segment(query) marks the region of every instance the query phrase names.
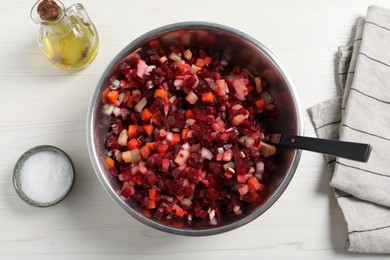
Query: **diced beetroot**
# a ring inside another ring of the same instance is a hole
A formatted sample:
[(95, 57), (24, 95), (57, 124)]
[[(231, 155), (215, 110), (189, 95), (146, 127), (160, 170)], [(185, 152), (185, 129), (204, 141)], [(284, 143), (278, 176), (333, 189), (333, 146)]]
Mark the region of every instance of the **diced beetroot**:
[(241, 186), (238, 190), (239, 194), (242, 196), (248, 193), (249, 190), (248, 185), (245, 184)]
[(232, 157), (233, 153), (231, 149), (227, 149), (229, 150), (226, 150), (223, 154), (222, 160), (226, 162), (230, 162), (232, 159)]
[(162, 171), (167, 171), (169, 170), (170, 162), (168, 159), (163, 159), (162, 161), (162, 165), (161, 167)]
[(118, 176), (118, 172), (117, 168), (113, 167), (115, 168), (111, 168), (110, 171), (110, 172), (113, 177), (117, 177)]
[[(132, 54), (119, 65), (118, 73), (111, 77), (109, 83), (114, 92), (108, 87), (102, 92), (103, 114), (109, 118), (107, 127), (106, 146), (108, 153), (110, 175), (122, 184), (121, 197), (125, 199), (132, 199), (141, 206), (141, 211), (147, 217), (160, 220), (164, 218), (174, 225), (186, 223), (190, 225), (217, 225), (222, 223), (225, 219), (243, 214), (251, 206), (247, 204), (257, 203), (274, 166), (270, 157), (276, 153), (276, 147), (263, 142), (265, 138), (264, 129), (257, 117), (274, 119), (277, 115), (275, 102), (268, 91), (267, 82), (258, 77), (253, 77), (246, 68), (236, 67), (224, 57), (222, 52), (187, 49), (182, 46), (163, 51), (160, 41), (154, 40), (137, 54)], [(264, 75), (259, 70), (255, 75)]]
[(147, 64), (141, 59), (140, 59), (137, 65), (137, 76), (141, 78), (143, 78), (143, 74), (144, 75), (147, 68)]
[(246, 183), (246, 178), (244, 174), (237, 174), (237, 182), (240, 183)]

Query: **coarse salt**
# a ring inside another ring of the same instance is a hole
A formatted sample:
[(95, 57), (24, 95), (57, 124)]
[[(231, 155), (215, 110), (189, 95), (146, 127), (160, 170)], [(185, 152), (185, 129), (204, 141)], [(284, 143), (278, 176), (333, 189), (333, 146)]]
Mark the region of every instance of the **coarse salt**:
[(21, 189), (27, 197), (36, 202), (43, 204), (53, 203), (62, 198), (71, 188), (73, 180), (73, 168), (71, 162), (66, 156), (54, 151), (40, 151), (27, 158), (20, 169), (20, 187)]

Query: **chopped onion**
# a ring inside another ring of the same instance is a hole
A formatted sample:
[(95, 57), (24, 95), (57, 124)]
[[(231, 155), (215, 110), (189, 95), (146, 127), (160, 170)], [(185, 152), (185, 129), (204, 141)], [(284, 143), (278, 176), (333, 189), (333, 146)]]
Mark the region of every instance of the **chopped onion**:
[(214, 210), (210, 210), (209, 215), (209, 219), (212, 220), (215, 216), (215, 210), (213, 209)]
[(117, 117), (121, 114), (121, 109), (118, 107), (114, 107), (113, 112), (114, 116)]
[(240, 137), (239, 136), (238, 142), (243, 145), (245, 144), (245, 139), (248, 138), (248, 135), (244, 135)]
[(185, 150), (189, 150), (190, 148), (190, 144), (188, 143), (186, 143), (182, 145), (181, 149)]
[(188, 125), (191, 126), (195, 124), (196, 122), (196, 120), (192, 119), (188, 119), (184, 122)]
[(112, 90), (116, 90), (118, 89), (120, 85), (120, 81), (116, 79), (112, 81), (110, 85), (110, 89)]
[(195, 66), (197, 65), (192, 65), (191, 68), (191, 74), (196, 75), (196, 74), (200, 69), (201, 71), (201, 67)]
[(194, 104), (198, 101), (198, 96), (192, 91), (190, 91), (186, 97), (185, 99), (191, 104), (193, 105)]
[(181, 79), (175, 79), (174, 83), (173, 83), (176, 88), (177, 89), (181, 88), (183, 85), (183, 80)]
[(134, 111), (139, 112), (141, 112), (146, 105), (147, 104), (147, 100), (144, 96), (136, 105), (134, 108)]
[(263, 175), (265, 171), (265, 169), (264, 162), (258, 162), (257, 164), (256, 162), (255, 177), (260, 180), (261, 180)]
[(145, 71), (145, 74), (148, 75), (150, 75), (150, 72), (154, 71), (152, 70), (156, 68), (156, 66), (154, 65), (150, 65), (149, 67), (148, 65)]
[(104, 114), (109, 116), (110, 115), (112, 114), (115, 107), (114, 106), (114, 105), (105, 104), (103, 107), (103, 112)]
[(172, 141), (173, 137), (173, 133), (172, 132), (168, 132), (166, 136), (166, 140), (170, 142)]
[(167, 57), (166, 56), (162, 56), (161, 58), (160, 56), (159, 62), (162, 63), (166, 62), (167, 61)]
[(211, 151), (206, 148), (202, 147), (200, 151), (202, 157), (206, 159), (211, 160), (213, 157), (213, 155)]
[(190, 199), (186, 198), (185, 198), (181, 201), (181, 205), (183, 206), (187, 206), (187, 207), (192, 205), (192, 201)]
[(238, 110), (242, 108), (243, 106), (239, 104), (237, 104), (233, 106), (232, 109), (233, 110)]
[(186, 59), (189, 60), (192, 58), (192, 53), (190, 49), (187, 49), (183, 51), (183, 54)]
[(127, 130), (125, 129), (123, 129), (120, 133), (118, 137), (118, 141), (117, 141), (120, 146), (127, 146), (127, 142), (128, 138)]
[(169, 58), (175, 61), (180, 61), (181, 59), (181, 57), (177, 54), (174, 52), (173, 52), (169, 54), (168, 58)]
[(118, 99), (119, 103), (121, 104), (123, 101), (125, 94), (124, 92), (123, 92), (119, 94)]

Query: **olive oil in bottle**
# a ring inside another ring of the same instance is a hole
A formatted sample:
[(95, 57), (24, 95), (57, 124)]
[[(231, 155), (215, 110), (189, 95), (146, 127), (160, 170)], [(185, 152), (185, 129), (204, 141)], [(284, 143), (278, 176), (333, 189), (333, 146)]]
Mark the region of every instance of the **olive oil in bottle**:
[(62, 3), (57, 0), (39, 0), (34, 6), (31, 12), (31, 16), (34, 22), (41, 24), (38, 42), (41, 50), (45, 57), (55, 65), (66, 70), (81, 70), (91, 63), (97, 54), (99, 46), (99, 41), (97, 32), (95, 27), (89, 18), (84, 7), (80, 4), (75, 4), (65, 9)]

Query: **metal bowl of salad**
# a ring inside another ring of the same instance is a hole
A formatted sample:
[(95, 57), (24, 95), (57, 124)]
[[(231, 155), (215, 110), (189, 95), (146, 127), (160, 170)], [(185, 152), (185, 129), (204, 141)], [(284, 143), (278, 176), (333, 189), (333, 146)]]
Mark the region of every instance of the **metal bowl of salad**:
[(93, 94), (89, 107), (87, 123), (87, 139), (90, 158), (98, 178), (113, 200), (134, 218), (151, 227), (174, 234), (193, 236), (213, 235), (237, 228), (254, 220), (271, 207), (283, 193), (293, 176), (301, 155), (301, 151), (272, 146), (267, 141), (267, 133), (303, 134), (303, 118), (298, 96), (291, 80), (278, 60), (264, 45), (248, 35), (227, 26), (202, 22), (186, 22), (164, 26), (149, 32), (134, 40), (113, 59), (104, 72)]

